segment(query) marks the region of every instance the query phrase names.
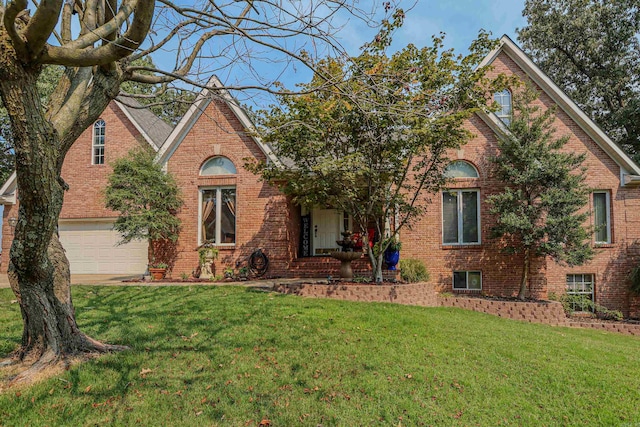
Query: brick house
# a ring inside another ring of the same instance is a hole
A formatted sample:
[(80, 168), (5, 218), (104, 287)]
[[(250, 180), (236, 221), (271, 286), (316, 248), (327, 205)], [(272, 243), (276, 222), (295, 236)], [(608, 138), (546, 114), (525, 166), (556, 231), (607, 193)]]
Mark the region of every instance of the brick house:
[[(246, 158), (278, 162), (270, 148), (247, 130), (252, 128), (250, 119), (214, 77), (172, 132), (137, 110), (132, 111), (117, 101), (110, 104), (102, 119), (106, 126), (103, 142), (104, 164), (95, 165), (97, 127), (87, 130), (73, 147), (66, 160), (63, 176), (71, 186), (61, 215), (60, 232), (71, 263), (72, 272), (103, 272), (128, 274), (132, 272), (112, 259), (113, 247), (108, 251), (95, 250), (96, 232), (111, 233), (111, 240), (118, 238), (108, 229), (116, 214), (104, 210), (99, 194), (109, 170), (108, 163), (137, 144), (149, 143), (158, 151), (157, 158), (177, 179), (185, 204), (178, 213), (182, 223), (182, 230), (172, 257), (172, 275), (189, 274), (198, 266), (197, 247), (205, 241), (214, 241), (221, 253), (216, 267), (235, 267), (242, 264), (253, 251), (260, 248), (270, 257), (268, 276), (326, 276), (337, 272), (338, 262), (325, 255), (335, 247), (341, 231), (350, 227), (348, 218), (338, 211), (321, 208), (305, 210), (293, 205), (283, 194), (245, 169)], [(544, 109), (557, 105), (556, 136), (569, 135), (568, 150), (586, 153), (587, 184), (592, 190), (589, 206), (590, 224), (599, 226), (592, 243), (598, 248), (595, 258), (586, 265), (570, 268), (546, 259), (538, 260), (531, 268), (531, 295), (541, 298), (567, 291), (586, 294), (600, 304), (636, 317), (640, 315), (639, 300), (630, 293), (627, 276), (631, 268), (640, 263), (640, 168), (583, 113), (506, 35), (498, 47), (485, 58), (483, 65), (492, 64), (491, 74), (515, 75), (534, 84), (541, 93), (539, 103)], [(477, 113), (464, 124), (475, 136), (460, 150), (448, 153), (452, 161), (447, 172), (453, 177), (446, 191), (432, 195), (428, 213), (402, 234), (402, 257), (420, 259), (425, 262), (438, 289), (446, 292), (509, 295), (517, 294), (521, 264), (517, 258), (500, 252), (498, 244), (488, 239), (492, 221), (485, 197), (500, 190), (502, 184), (491, 176), (488, 157), (496, 152), (497, 136), (505, 130), (501, 122), (509, 117), (511, 92), (505, 91), (494, 97), (504, 108), (498, 113)], [(12, 234), (9, 219), (15, 216), (15, 179), (10, 179), (0, 191), (0, 202), (4, 203), (2, 268), (5, 272)], [(138, 258), (134, 273), (143, 273), (146, 260), (146, 245), (141, 244), (145, 256), (129, 256), (128, 260)], [(367, 270), (365, 260), (357, 262), (356, 269)], [(79, 253), (91, 258), (91, 262), (79, 262)]]
[[(125, 155), (136, 146), (149, 146), (156, 151), (171, 131), (171, 127), (146, 109), (133, 108), (135, 101), (128, 99), (119, 99), (111, 102), (98, 120), (79, 137), (67, 154), (61, 175), (70, 184), (60, 216), (59, 231), (61, 241), (71, 262), (72, 274), (109, 274), (114, 273), (128, 275), (144, 272), (147, 264), (147, 242), (138, 242), (117, 246), (119, 235), (111, 228), (118, 214), (105, 208), (102, 192), (106, 185), (108, 176), (112, 171), (110, 164), (116, 159)], [(15, 172), (0, 189), (0, 204), (4, 205), (2, 229), (2, 260), (0, 266), (2, 272), (8, 271), (9, 251), (13, 237), (12, 223), (18, 214)]]

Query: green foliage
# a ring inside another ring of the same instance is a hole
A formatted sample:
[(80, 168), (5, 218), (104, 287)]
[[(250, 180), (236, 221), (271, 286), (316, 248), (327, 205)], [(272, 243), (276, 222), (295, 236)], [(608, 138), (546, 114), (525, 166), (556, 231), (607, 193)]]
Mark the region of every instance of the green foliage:
[[(331, 206), (352, 215), (356, 229), (366, 224), (377, 224), (377, 235), (384, 235), (383, 225), (386, 218), (397, 217), (394, 233), (425, 213), (427, 206), (426, 196), (444, 185), (443, 170), (447, 163), (445, 151), (465, 144), (472, 135), (461, 124), (478, 109), (486, 106), (486, 96), (490, 83), (484, 76), (485, 69), (475, 67), (495, 44), (482, 32), (472, 45), (468, 57), (456, 56), (451, 50), (444, 50), (442, 37), (433, 37), (432, 46), (421, 48), (409, 45), (390, 56), (385, 53), (391, 32), (402, 21), (403, 13), (396, 13), (394, 21), (389, 21), (373, 43), (367, 45), (359, 56), (352, 58), (329, 58), (313, 65), (317, 71), (310, 83), (300, 85), (301, 96), (279, 96), (280, 105), (257, 115), (264, 139), (272, 145), (279, 158), (286, 159), (284, 167), (274, 163), (247, 165), (250, 169), (280, 184), (284, 192), (301, 206)], [(372, 260), (374, 274), (379, 273), (377, 259), (381, 250)]]
[(618, 310), (611, 310), (601, 305), (596, 303), (589, 297), (585, 295), (571, 294), (562, 294), (558, 300), (562, 303), (564, 311), (568, 315), (572, 315), (575, 311), (586, 312), (591, 312), (600, 319), (609, 320), (616, 320), (618, 321), (623, 319), (623, 314)]
[(630, 274), (631, 286), (631, 290), (635, 293), (640, 295), (640, 266), (633, 268)]
[[(496, 216), (496, 223), (490, 232), (493, 238), (503, 239), (505, 251), (513, 253), (525, 253), (525, 262), (529, 262), (528, 257), (548, 256), (559, 262), (565, 262), (570, 265), (580, 265), (592, 258), (594, 253), (589, 243), (589, 234), (583, 225), (588, 216), (584, 208), (587, 204), (589, 191), (584, 182), (585, 171), (581, 166), (586, 155), (561, 150), (569, 138), (555, 138), (553, 125), (555, 109), (543, 110), (535, 102), (537, 95), (534, 89), (528, 87), (513, 95), (514, 115), (509, 127), (510, 133), (499, 138), (498, 144), (499, 154), (491, 159), (495, 175), (505, 186), (502, 191), (487, 198), (491, 214)], [(527, 270), (523, 269), (523, 279), (521, 283), (521, 294), (523, 299)]]
[[(513, 321), (461, 309), (412, 307), (393, 304), (370, 304), (279, 295), (230, 286), (122, 286), (72, 286), (79, 326), (84, 332), (107, 342), (131, 346), (131, 351), (104, 355), (70, 367), (58, 376), (29, 387), (0, 394), (0, 418), (5, 426), (134, 426), (257, 426), (261, 419), (269, 419), (272, 426), (418, 426), (422, 424), (437, 426), (558, 426), (592, 424), (610, 426), (640, 423), (640, 388), (638, 338), (594, 330), (562, 328)], [(6, 355), (21, 343), (22, 318), (11, 289), (0, 289), (0, 355)]]
[(181, 280), (185, 281), (189, 279), (189, 274), (183, 272), (183, 273), (180, 274)]
[(409, 283), (426, 282), (430, 280), (430, 274), (427, 269), (423, 261), (416, 259), (400, 259), (399, 266), (402, 280)]
[(148, 266), (151, 268), (162, 269), (166, 269), (168, 268), (168, 264), (167, 263), (159, 262), (153, 262)]
[[(120, 213), (113, 227), (121, 234), (120, 245), (134, 240), (142, 240), (157, 241), (162, 240), (176, 242), (180, 228), (180, 221), (175, 214), (182, 205), (179, 189), (173, 177), (163, 171), (161, 166), (154, 162), (154, 152), (140, 148), (131, 151), (127, 156), (116, 160), (113, 164), (113, 172), (108, 179), (108, 184), (105, 190), (105, 207)], [(152, 243), (150, 254), (150, 262), (155, 262)]]
[(383, 247), (387, 246), (385, 250), (390, 251), (400, 251), (402, 247), (402, 243), (398, 240), (396, 236), (390, 238), (387, 242), (383, 243)]
[(640, 158), (640, 9), (637, 0), (619, 0), (613, 1), (591, 0), (527, 0), (523, 14), (529, 22), (527, 26), (519, 30), (519, 39), (524, 49), (549, 76), (601, 127), (638, 162)]
[(203, 266), (208, 258), (218, 259), (219, 254), (219, 250), (217, 248), (213, 247), (206, 246), (207, 244), (206, 243), (203, 245), (198, 249), (199, 259), (200, 266)]

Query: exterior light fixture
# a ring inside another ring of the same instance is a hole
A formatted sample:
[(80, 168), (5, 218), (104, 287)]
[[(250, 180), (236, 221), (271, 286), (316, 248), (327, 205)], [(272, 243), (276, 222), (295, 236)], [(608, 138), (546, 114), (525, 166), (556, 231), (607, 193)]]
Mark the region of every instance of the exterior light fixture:
[(18, 221), (16, 217), (10, 217), (8, 220), (9, 225), (11, 228), (11, 233), (13, 236), (14, 232), (14, 231)]

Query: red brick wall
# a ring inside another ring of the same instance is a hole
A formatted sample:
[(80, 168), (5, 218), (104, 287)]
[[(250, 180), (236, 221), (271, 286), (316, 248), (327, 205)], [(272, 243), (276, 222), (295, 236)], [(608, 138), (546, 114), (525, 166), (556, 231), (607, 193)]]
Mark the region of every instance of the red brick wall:
[(431, 307), (438, 306), (438, 301), (433, 286), (426, 283), (421, 283), (397, 285), (363, 285), (323, 284), (304, 284), (279, 284), (274, 287), (275, 291), (287, 294), (291, 294), (308, 297), (337, 299), (341, 300), (371, 302), (384, 302)]
[[(254, 250), (261, 248), (270, 260), (268, 276), (281, 276), (287, 273), (290, 262), (295, 256), (298, 244), (299, 210), (291, 207), (286, 197), (275, 188), (261, 181), (244, 167), (247, 158), (264, 160), (265, 156), (252, 138), (245, 133), (241, 124), (227, 105), (221, 102), (211, 102), (168, 161), (168, 171), (174, 174), (182, 191), (184, 204), (178, 215), (182, 222), (182, 228), (177, 245), (177, 258), (171, 274), (175, 277), (183, 273), (190, 274), (198, 265), (199, 187), (205, 186), (236, 185), (236, 243), (233, 247), (220, 246), (219, 258), (216, 262), (216, 269), (219, 274), (226, 267), (235, 268), (237, 262), (244, 262)], [(238, 170), (236, 176), (199, 177), (199, 171), (205, 161), (217, 155), (229, 158)]]
[[(62, 219), (99, 218), (114, 218), (118, 215), (104, 207), (103, 191), (106, 186), (108, 176), (112, 171), (110, 164), (118, 158), (123, 157), (133, 148), (137, 146), (148, 146), (148, 144), (115, 103), (111, 102), (100, 117), (106, 122), (105, 145), (105, 164), (99, 165), (92, 165), (92, 142), (93, 130), (92, 126), (83, 132), (70, 149), (63, 165), (62, 176), (70, 188), (65, 194), (64, 202), (60, 217)], [(6, 272), (8, 267), (9, 251), (13, 238), (12, 231), (7, 220), (11, 217), (17, 217), (18, 205), (5, 205), (3, 216), (2, 251), (2, 261), (0, 265), (0, 272)]]
[[(488, 126), (478, 117), (474, 115), (465, 125), (474, 135), (473, 140), (459, 150), (448, 153), (451, 159), (463, 159), (475, 165), (481, 177), (477, 179), (460, 179), (451, 184), (450, 188), (479, 188), (481, 201), (481, 245), (447, 246), (442, 244), (442, 230), (441, 195), (434, 195), (426, 216), (418, 221), (411, 230), (402, 232), (403, 257), (422, 259), (427, 265), (440, 291), (452, 292), (452, 271), (457, 270), (478, 270), (482, 272), (483, 286), (482, 292), (495, 295), (513, 295), (517, 293), (522, 267), (521, 257), (501, 253), (500, 243), (489, 239), (490, 231), (493, 223), (486, 197), (501, 190), (502, 184), (491, 177), (489, 157), (496, 153), (496, 137)], [(546, 299), (548, 292), (564, 293), (567, 273), (589, 273), (595, 275), (595, 294), (596, 302), (612, 309), (618, 309), (629, 315), (628, 271), (640, 260), (640, 250), (636, 249), (640, 241), (640, 193), (638, 189), (620, 187), (620, 168), (599, 146), (559, 108), (555, 125), (557, 137), (568, 135), (570, 139), (565, 150), (587, 154), (584, 164), (588, 169), (586, 184), (593, 189), (611, 191), (611, 210), (612, 244), (599, 248), (594, 259), (586, 265), (571, 268), (557, 264), (549, 259), (538, 259), (532, 267), (531, 294), (535, 297)], [(511, 59), (503, 53), (494, 62), (493, 76), (499, 73), (514, 74), (525, 80), (525, 75)], [(537, 103), (545, 110), (555, 103), (543, 93)]]

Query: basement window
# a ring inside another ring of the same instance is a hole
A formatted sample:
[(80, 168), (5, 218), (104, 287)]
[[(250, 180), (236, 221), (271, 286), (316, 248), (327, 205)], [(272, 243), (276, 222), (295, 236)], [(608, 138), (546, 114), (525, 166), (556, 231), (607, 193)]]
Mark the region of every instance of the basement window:
[(482, 275), (480, 271), (453, 271), (453, 290), (482, 290)]
[(570, 300), (570, 306), (573, 311), (593, 311), (594, 301), (594, 274), (567, 274), (566, 291), (567, 295), (576, 297)]

